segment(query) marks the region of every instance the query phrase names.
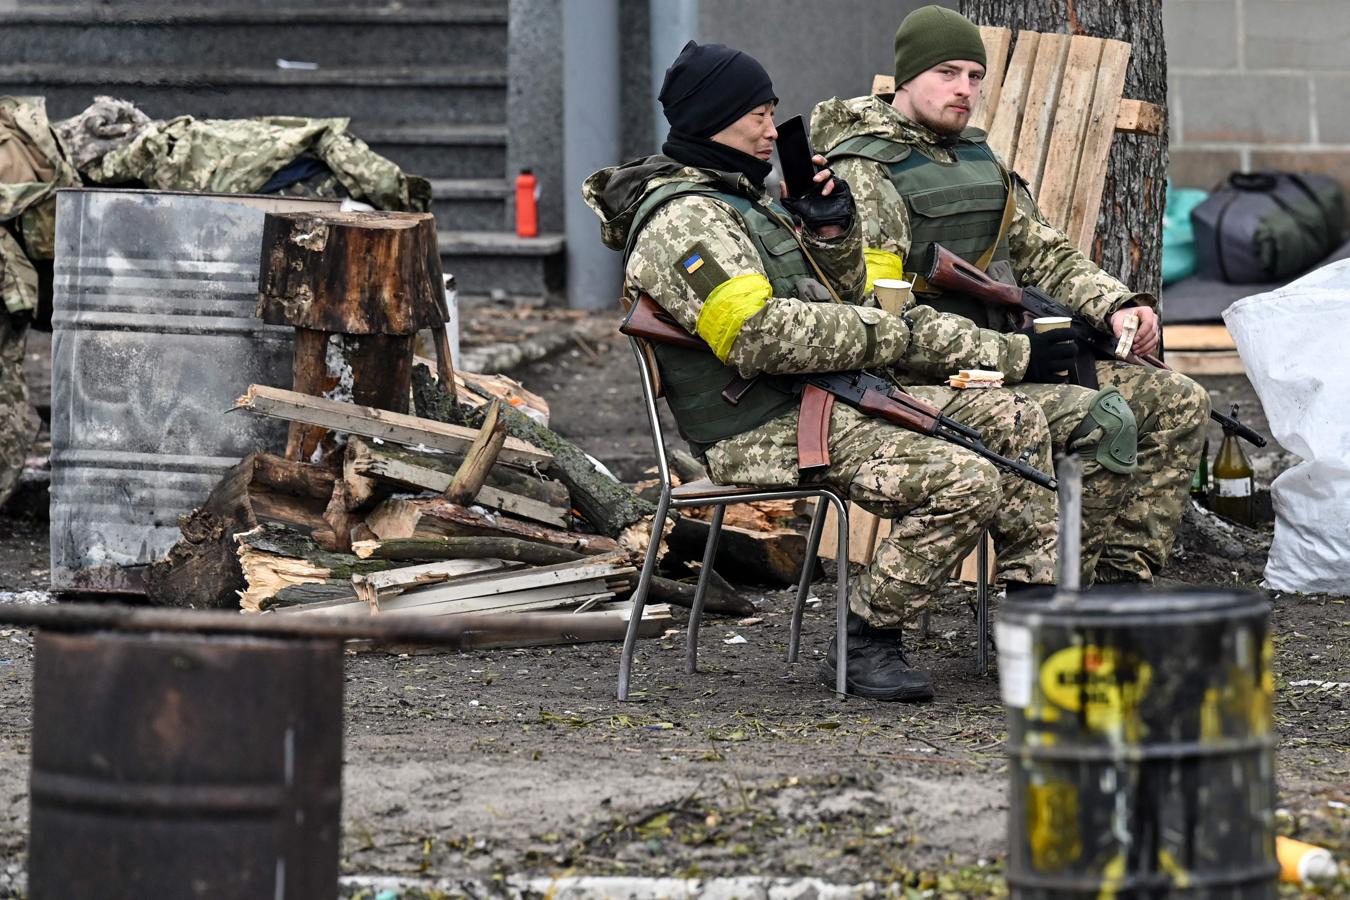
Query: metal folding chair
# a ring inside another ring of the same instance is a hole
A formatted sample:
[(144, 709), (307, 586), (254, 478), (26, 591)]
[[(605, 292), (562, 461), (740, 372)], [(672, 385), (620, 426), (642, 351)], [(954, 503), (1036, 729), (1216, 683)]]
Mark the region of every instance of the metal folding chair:
[[(656, 365), (643, 341), (629, 337), (637, 362), (659, 471), (660, 493), (648, 548), (635, 592), (620, 662), (618, 700), (627, 700), (640, 622), (662, 542), (663, 524), (670, 509), (710, 506), (714, 508), (690, 617), (686, 650), (686, 673), (697, 671), (697, 644), (702, 610), (711, 579), (726, 505), (772, 499), (819, 498), (807, 540), (806, 552), (793, 610), (787, 659), (790, 664), (797, 661), (802, 617), (828, 506), (833, 506), (837, 515), (840, 560), (847, 560), (848, 516), (846, 499), (830, 486), (768, 488), (719, 485), (705, 480), (673, 488), (657, 402), (661, 392)], [(836, 587), (837, 631), (837, 660), (836, 694), (842, 699), (846, 691), (846, 635), (848, 566), (844, 561), (838, 567)]]

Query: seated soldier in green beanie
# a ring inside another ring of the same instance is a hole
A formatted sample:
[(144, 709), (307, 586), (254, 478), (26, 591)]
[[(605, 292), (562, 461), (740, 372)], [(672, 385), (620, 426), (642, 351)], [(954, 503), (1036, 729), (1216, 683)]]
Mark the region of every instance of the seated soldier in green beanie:
[[(1151, 354), (1159, 346), (1160, 328), (1153, 296), (1132, 291), (1079, 252), (1064, 234), (1047, 224), (1023, 182), (986, 146), (984, 132), (966, 127), (978, 101), (987, 58), (978, 27), (957, 12), (929, 5), (907, 15), (895, 35), (895, 95), (889, 103), (877, 96), (823, 101), (812, 112), (812, 144), (830, 156), (836, 172), (851, 184), (862, 220), (870, 280), (921, 271), (935, 242), (1005, 282), (1037, 287), (1097, 325), (1120, 334), (1127, 311), (1141, 320), (1133, 351)], [(1101, 391), (1062, 383), (1058, 376), (1016, 386), (1016, 392), (1038, 403), (1049, 422), (1056, 452), (1076, 452), (1084, 457), (1083, 582), (1148, 582), (1166, 562), (1200, 454), (1210, 407), (1207, 391), (1186, 376), (1108, 360), (1095, 363)], [(1034, 348), (1041, 338), (1008, 313), (966, 296), (932, 290), (912, 276), (917, 304), (966, 317), (986, 329), (1027, 334)]]
[[(928, 673), (911, 668), (901, 648), (901, 629), (938, 589), (988, 524), (999, 543), (1001, 574), (1011, 581), (1044, 585), (1053, 581), (1054, 494), (996, 468), (968, 450), (868, 416), (843, 403), (834, 404), (828, 427), (829, 467), (803, 477), (798, 467), (799, 374), (891, 366), (930, 377), (945, 377), (962, 368), (998, 368), (1017, 377), (1028, 368), (1029, 344), (1024, 336), (1005, 336), (927, 308), (902, 318), (864, 304), (866, 273), (859, 222), (847, 186), (824, 169), (816, 175), (821, 192), (779, 204), (764, 189), (777, 134), (774, 124), (776, 98), (769, 76), (755, 59), (730, 47), (689, 43), (669, 69), (659, 97), (671, 129), (662, 154), (597, 172), (583, 184), (584, 199), (602, 219), (601, 239), (625, 257), (624, 293), (633, 300), (645, 291), (708, 349), (653, 345), (666, 399), (682, 435), (719, 483), (767, 486), (825, 482), (894, 525), (869, 566), (851, 583), (846, 666), (848, 692), (883, 700), (922, 701), (934, 694)], [(1048, 471), (1049, 436), (1039, 408), (1008, 390), (968, 391), (956, 417), (982, 431), (986, 445)], [(760, 376), (734, 406), (723, 398), (723, 389), (736, 378)], [(833, 640), (819, 674), (833, 686), (838, 663)]]

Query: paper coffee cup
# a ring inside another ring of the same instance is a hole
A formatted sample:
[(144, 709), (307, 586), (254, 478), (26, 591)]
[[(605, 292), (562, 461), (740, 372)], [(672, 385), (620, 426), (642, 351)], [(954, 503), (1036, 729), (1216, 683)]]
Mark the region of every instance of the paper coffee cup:
[(874, 281), (873, 286), (881, 306), (886, 311), (893, 314), (898, 314), (907, 306), (911, 295), (911, 282), (899, 279), (881, 278)]
[(1051, 316), (1047, 317), (1039, 317), (1033, 319), (1033, 325), (1034, 329), (1037, 333), (1055, 330), (1062, 328), (1069, 328), (1072, 324), (1072, 318), (1063, 316)]

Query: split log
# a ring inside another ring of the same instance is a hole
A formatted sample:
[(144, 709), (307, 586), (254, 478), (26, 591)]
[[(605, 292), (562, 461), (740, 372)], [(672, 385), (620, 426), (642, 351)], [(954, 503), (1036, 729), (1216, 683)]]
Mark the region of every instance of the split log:
[[(456, 390), (455, 396), (460, 405), (477, 408), (486, 406), (495, 399), (519, 410), (543, 425), (548, 426), (550, 409), (546, 399), (524, 387), (520, 382), (504, 374), (488, 374), (456, 370), (455, 374)], [(435, 384), (439, 377), (432, 372), (436, 361), (420, 356), (414, 356), (413, 380), (414, 402), (418, 391)], [(437, 418), (418, 412), (422, 417)]]
[(147, 571), (147, 597), (154, 604), (214, 608), (233, 608), (245, 583), (237, 558), (234, 536), (266, 522), (283, 523), (312, 534), (317, 543), (334, 550), (341, 542), (324, 515), (332, 499), (338, 479), (332, 470), (265, 454), (252, 454), (227, 472), (200, 508), (179, 518), (182, 537), (163, 559), (152, 564)]
[[(439, 559), (494, 558), (536, 565), (545, 565), (585, 558), (584, 554), (563, 548), (514, 538), (442, 537), (438, 538), (412, 538), (362, 542), (353, 545), (353, 551), (359, 558), (381, 559), (393, 562), (430, 561)], [(743, 617), (755, 613), (754, 605), (735, 591), (721, 576), (714, 572), (705, 603), (705, 612)], [(650, 586), (650, 600), (691, 608), (696, 586), (655, 575)]]
[(506, 439), (505, 421), (500, 418), (501, 401), (493, 401), (486, 411), (478, 434), (444, 494), (445, 498), (453, 504), (466, 504), (472, 501), (482, 487)]
[[(551, 462), (546, 471), (567, 486), (573, 506), (587, 522), (609, 538), (618, 537), (627, 528), (655, 514), (655, 507), (635, 494), (631, 489), (598, 470), (592, 460), (580, 447), (514, 409), (504, 408), (502, 414), (506, 421), (509, 434), (550, 454)], [(467, 424), (480, 425), (483, 419), (482, 411), (465, 411), (464, 417)]]
[(244, 576), (245, 586), (237, 596), (238, 607), (247, 612), (257, 612), (278, 607), (327, 600), (356, 598), (351, 581), (353, 575), (379, 571), (392, 567), (386, 560), (363, 560), (351, 555), (326, 551), (307, 536), (281, 525), (265, 523), (236, 535), (238, 561)]
[[(271, 417), (314, 424), (351, 434), (381, 439), (413, 447), (424, 446), (440, 450), (466, 452), (477, 436), (474, 429), (358, 405), (311, 396), (283, 389), (254, 384), (235, 402), (234, 409), (246, 409)], [(524, 468), (547, 465), (552, 459), (550, 454), (521, 440), (508, 438), (499, 455), (501, 462)], [(474, 427), (482, 425), (480, 416)]]
[[(352, 509), (361, 508), (384, 499), (395, 490), (424, 490), (442, 493), (450, 486), (454, 473), (464, 461), (463, 454), (420, 453), (391, 445), (374, 446), (359, 438), (348, 440), (344, 458), (343, 475)], [(566, 527), (570, 500), (565, 487), (558, 482), (508, 467), (498, 466), (488, 470), (486, 483), (480, 490), (472, 502), (553, 526)]]
[[(753, 532), (777, 532), (789, 527), (788, 523), (798, 518), (801, 514), (798, 500), (767, 500), (727, 505), (722, 524)], [(710, 506), (682, 509), (680, 515), (708, 522), (716, 511)]]
[[(806, 536), (795, 530), (754, 531), (723, 524), (714, 568), (724, 573), (734, 572), (738, 583), (745, 583), (784, 586), (795, 584), (799, 578), (802, 563), (805, 557)], [(671, 552), (690, 560), (701, 560), (708, 534), (709, 524), (698, 519), (680, 517), (667, 540)]]
[(449, 536), (513, 537), (575, 550), (591, 556), (620, 549), (619, 542), (601, 535), (582, 534), (544, 527), (499, 516), (489, 515), (437, 498), (424, 500), (412, 499), (387, 499), (367, 517), (366, 524), (380, 539)]

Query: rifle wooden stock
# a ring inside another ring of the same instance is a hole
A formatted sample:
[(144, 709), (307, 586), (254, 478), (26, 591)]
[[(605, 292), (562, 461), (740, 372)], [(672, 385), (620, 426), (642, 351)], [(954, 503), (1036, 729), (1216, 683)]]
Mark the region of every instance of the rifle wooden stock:
[(925, 279), (932, 286), (968, 294), (984, 301), (1020, 308), (1022, 304), (1022, 288), (995, 280), (980, 269), (938, 244), (933, 244), (933, 259)]
[(857, 406), (860, 411), (868, 415), (884, 419), (921, 434), (932, 435), (937, 431), (938, 418), (921, 409), (910, 405), (907, 401), (914, 398), (906, 397), (901, 401), (897, 395), (888, 395), (876, 390), (870, 389), (864, 392)]
[(660, 343), (671, 344), (689, 349), (701, 349), (712, 351), (703, 340), (687, 331), (663, 308), (644, 292), (630, 308), (619, 330), (623, 334)]

